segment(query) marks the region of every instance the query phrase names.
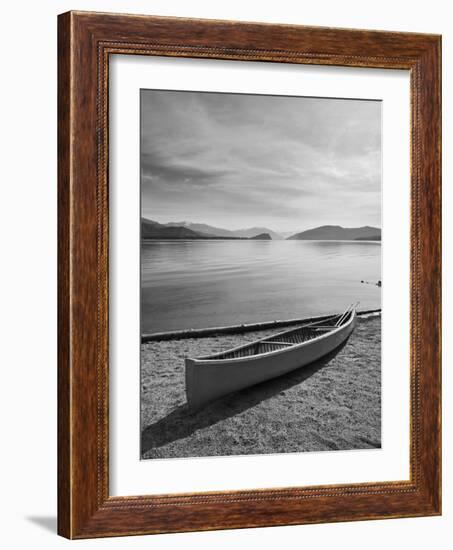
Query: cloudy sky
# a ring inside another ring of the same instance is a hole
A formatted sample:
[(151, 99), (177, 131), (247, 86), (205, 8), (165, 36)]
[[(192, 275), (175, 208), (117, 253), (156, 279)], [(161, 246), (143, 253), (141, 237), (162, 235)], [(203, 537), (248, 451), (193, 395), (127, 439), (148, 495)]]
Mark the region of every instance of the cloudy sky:
[(348, 226), (374, 225), (381, 227), (381, 102), (370, 101), (150, 90), (141, 90), (141, 159), (142, 215), (159, 222), (186, 221), (211, 224), (229, 229), (262, 226), (278, 231), (298, 231), (325, 224)]

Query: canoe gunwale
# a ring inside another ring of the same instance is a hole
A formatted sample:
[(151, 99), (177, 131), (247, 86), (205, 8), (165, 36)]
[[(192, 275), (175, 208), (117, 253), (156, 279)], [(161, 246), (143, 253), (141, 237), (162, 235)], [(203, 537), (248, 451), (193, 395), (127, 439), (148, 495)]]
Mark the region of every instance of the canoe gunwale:
[[(240, 350), (252, 345), (256, 345), (269, 339), (278, 337), (297, 330), (297, 329), (286, 330), (246, 344), (215, 354), (196, 358), (186, 358), (186, 361), (190, 361), (194, 365), (226, 366), (226, 364), (252, 361), (256, 361), (262, 358), (288, 353), (289, 350), (301, 349), (314, 343), (330, 337), (334, 334), (347, 329), (354, 321), (357, 315), (355, 308), (351, 310), (349, 320), (338, 327), (332, 326), (332, 330), (321, 333), (313, 338), (300, 343), (295, 343), (291, 346), (286, 345), (282, 348), (262, 353), (238, 357), (223, 358), (219, 356)], [(311, 328), (309, 326), (298, 328)]]

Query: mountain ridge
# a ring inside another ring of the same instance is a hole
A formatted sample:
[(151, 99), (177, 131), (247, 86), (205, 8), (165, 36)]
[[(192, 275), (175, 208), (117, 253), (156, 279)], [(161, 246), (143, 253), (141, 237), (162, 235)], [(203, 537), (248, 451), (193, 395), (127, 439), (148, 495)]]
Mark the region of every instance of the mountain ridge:
[(272, 237), (268, 234), (270, 233), (262, 233), (252, 237), (249, 237), (249, 239), (254, 240), (272, 240)]
[[(200, 223), (180, 222), (161, 223), (141, 217), (142, 239), (212, 239), (245, 240), (249, 239), (262, 240), (281, 240), (285, 238), (282, 234), (262, 227), (255, 227), (237, 230), (228, 230)], [(325, 225), (296, 233), (291, 234), (285, 239), (290, 240), (362, 240), (381, 241), (381, 228), (366, 226), (345, 228), (339, 225)]]
[(366, 226), (347, 228), (337, 225), (324, 225), (301, 232), (295, 234), (287, 238), (289, 240), (367, 240), (376, 240), (381, 238), (381, 229), (376, 227)]
[(219, 240), (223, 239), (232, 240), (241, 240), (241, 237), (218, 236), (193, 230), (187, 227), (173, 224), (167, 225), (142, 217), (141, 220), (141, 239), (149, 239), (176, 240), (178, 239), (191, 240), (206, 240), (210, 239)]
[(234, 230), (229, 230), (202, 223), (196, 223), (185, 221), (179, 222), (171, 222), (164, 224), (162, 224), (170, 227), (175, 226), (182, 226), (197, 232), (206, 233), (210, 234), (214, 236), (223, 237), (250, 238), (260, 234), (267, 233), (271, 236), (271, 239), (276, 240), (285, 238), (281, 234), (266, 227), (253, 227)]

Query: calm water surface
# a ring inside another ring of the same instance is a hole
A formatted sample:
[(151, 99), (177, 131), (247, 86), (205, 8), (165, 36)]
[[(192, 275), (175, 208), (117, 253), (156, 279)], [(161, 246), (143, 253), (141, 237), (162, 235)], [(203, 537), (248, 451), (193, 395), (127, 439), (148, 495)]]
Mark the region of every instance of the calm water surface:
[(142, 243), (142, 333), (192, 328), (197, 328), (310, 316), (340, 311), (352, 302), (360, 300), (360, 309), (380, 308), (381, 289), (373, 285), (361, 284), (361, 280), (376, 282), (381, 279), (381, 244), (376, 242), (340, 241), (207, 241), (150, 241)]

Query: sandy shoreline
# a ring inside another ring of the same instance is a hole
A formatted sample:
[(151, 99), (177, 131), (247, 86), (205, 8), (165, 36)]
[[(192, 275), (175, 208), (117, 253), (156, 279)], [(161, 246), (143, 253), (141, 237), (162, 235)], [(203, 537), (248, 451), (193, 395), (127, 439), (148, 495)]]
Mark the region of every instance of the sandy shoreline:
[(221, 351), (275, 333), (275, 329), (236, 334), (146, 343), (142, 345), (141, 398), (142, 458), (161, 458), (271, 453), (379, 448), (381, 439), (381, 369), (380, 364), (381, 342), (381, 316), (359, 318), (356, 329), (345, 346), (331, 356), (287, 375), (258, 385), (214, 402), (195, 414), (189, 414), (185, 404), (184, 355), (198, 356)]

